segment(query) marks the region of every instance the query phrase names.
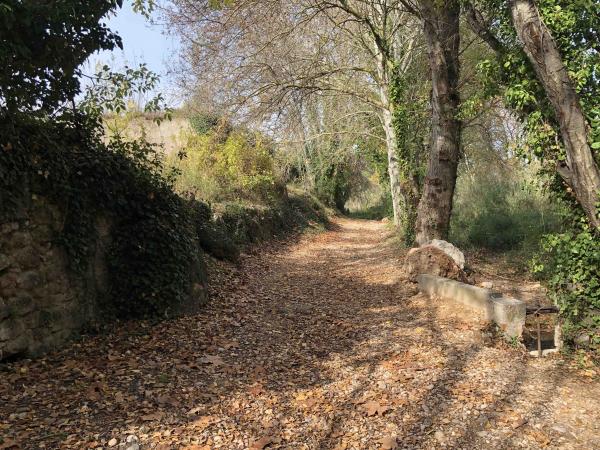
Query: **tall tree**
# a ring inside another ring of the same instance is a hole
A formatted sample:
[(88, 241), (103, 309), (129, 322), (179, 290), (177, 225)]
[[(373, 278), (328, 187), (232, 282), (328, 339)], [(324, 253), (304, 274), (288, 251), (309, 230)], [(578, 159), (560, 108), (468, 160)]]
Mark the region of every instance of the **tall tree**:
[(416, 208), (419, 188), (409, 165), (402, 164), (394, 124), (395, 104), (391, 95), (393, 78), (402, 77), (412, 65), (418, 48), (420, 35), (417, 23), (405, 10), (399, 0), (368, 2), (353, 0), (308, 0), (293, 2), (247, 0), (218, 6), (198, 0), (174, 0), (175, 8), (168, 13), (168, 17), (188, 43), (187, 54), (190, 71), (198, 82), (194, 88), (198, 92), (211, 84), (219, 86), (219, 92), (212, 92), (210, 97), (222, 100), (243, 113), (262, 114), (267, 123), (289, 117), (289, 110), (295, 110), (300, 98), (317, 95), (351, 96), (371, 108), (380, 118), (384, 132), (388, 156), (388, 167), (395, 222), (401, 222), (407, 210)]
[[(498, 54), (503, 65), (513, 73), (502, 72), (502, 80), (510, 89), (513, 104), (525, 117), (526, 122), (538, 116), (543, 117), (549, 127), (560, 136), (564, 149), (564, 158), (560, 148), (553, 153), (548, 150), (552, 145), (546, 145), (539, 156), (555, 161), (555, 169), (573, 194), (585, 213), (590, 224), (596, 228), (600, 227), (598, 205), (600, 189), (600, 170), (594, 156), (593, 146), (600, 146), (593, 134), (598, 135), (590, 121), (598, 107), (597, 67), (600, 63), (600, 47), (597, 30), (600, 23), (600, 2), (572, 2), (560, 0), (546, 0), (542, 2), (551, 19), (556, 35), (548, 28), (534, 0), (471, 0), (466, 7), (468, 21), (472, 29)], [(514, 69), (519, 63), (521, 48), (529, 65)], [(511, 36), (511, 31), (517, 36), (520, 48), (516, 49)], [(548, 132), (540, 132), (538, 127), (537, 134), (543, 136)], [(535, 105), (528, 99), (535, 99)]]
[(559, 174), (572, 189), (592, 225), (600, 229), (600, 216), (598, 206), (600, 202), (600, 171), (592, 153), (589, 141), (589, 126), (584, 115), (577, 92), (565, 66), (553, 36), (545, 25), (533, 0), (510, 0), (510, 5), (513, 23), (525, 52), (539, 79), (554, 110), (555, 117), (558, 122), (566, 155), (566, 163), (557, 166)]
[(431, 101), (432, 112), (431, 125), (431, 138), (427, 168), (423, 189), (418, 208), (416, 227), (416, 242), (421, 245), (435, 238), (447, 239), (449, 229), (458, 164), (460, 158), (461, 128), (462, 124), (459, 116), (460, 96), (459, 92), (460, 4), (459, 0), (419, 0), (415, 2), (405, 1), (405, 5), (422, 19), (425, 37), (427, 44), (432, 86)]

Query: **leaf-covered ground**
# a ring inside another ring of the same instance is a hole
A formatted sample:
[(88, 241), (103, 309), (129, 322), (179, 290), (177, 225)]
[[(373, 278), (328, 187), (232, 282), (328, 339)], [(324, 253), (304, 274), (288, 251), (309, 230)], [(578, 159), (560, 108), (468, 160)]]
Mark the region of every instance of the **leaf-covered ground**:
[(390, 244), (384, 226), (377, 222), (338, 219), (334, 230), (287, 243), (262, 247), (255, 255), (245, 255), (239, 268), (212, 262), (212, 301), (199, 315), (153, 325), (141, 322), (125, 324), (109, 335), (86, 339), (46, 358), (4, 365), (0, 374), (0, 448), (253, 449), (547, 448), (600, 448), (600, 385), (590, 373), (573, 370), (558, 359), (535, 360), (510, 347), (490, 341), (477, 323), (466, 323), (451, 315), (448, 308), (417, 295), (415, 287), (402, 278), (402, 254)]

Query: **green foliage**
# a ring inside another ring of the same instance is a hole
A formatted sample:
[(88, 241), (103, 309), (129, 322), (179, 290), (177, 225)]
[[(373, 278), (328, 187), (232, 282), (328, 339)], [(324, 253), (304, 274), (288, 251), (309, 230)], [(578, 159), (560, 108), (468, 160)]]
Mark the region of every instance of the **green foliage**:
[(418, 199), (417, 191), (420, 192), (425, 173), (425, 164), (427, 151), (424, 146), (424, 142), (429, 130), (427, 126), (429, 122), (428, 97), (423, 91), (415, 90), (414, 86), (421, 85), (416, 78), (418, 73), (400, 76), (396, 72), (390, 84), (390, 99), (394, 106), (393, 122), (397, 143), (397, 157), (400, 168), (400, 181), (404, 195), (400, 228), (404, 243), (411, 246), (414, 241)]
[(532, 262), (532, 270), (542, 279), (546, 281), (550, 289), (550, 294), (555, 302), (560, 308), (565, 324), (565, 339), (572, 342), (581, 332), (591, 337), (590, 341), (596, 350), (600, 350), (600, 237), (585, 226), (578, 231), (572, 231), (546, 236), (542, 242), (542, 250)]
[(164, 314), (184, 302), (187, 297), (194, 267), (199, 265), (199, 250), (189, 205), (174, 193), (168, 180), (164, 178), (162, 163), (155, 147), (142, 141), (130, 141), (114, 140), (107, 144), (102, 142), (102, 128), (86, 115), (66, 113), (57, 118), (44, 120), (26, 117), (6, 119), (2, 121), (2, 145), (6, 150), (0, 153), (2, 207), (7, 208), (21, 198), (24, 185), (30, 185), (32, 191), (49, 199), (61, 207), (65, 215), (65, 225), (58, 241), (67, 251), (72, 268), (81, 273), (87, 270), (86, 264), (95, 246), (95, 220), (100, 214), (106, 215), (112, 224), (112, 242), (108, 258), (111, 284), (109, 305), (121, 317), (145, 316)]
[[(507, 2), (500, 0), (480, 0), (476, 3), (484, 7), (488, 16), (496, 18), (491, 29), (505, 46), (505, 51), (496, 58), (482, 61), (478, 67), (487, 80), (486, 91), (489, 96), (501, 94), (505, 97), (506, 103), (521, 115), (526, 127), (526, 140), (520, 149), (525, 158), (534, 155), (545, 160), (549, 168), (554, 168), (557, 162), (565, 160), (564, 150), (560, 144), (560, 135), (553, 111), (547, 97), (517, 39), (510, 17)], [(600, 27), (600, 2), (584, 0), (537, 0), (536, 4), (546, 25), (550, 30), (558, 46), (570, 76), (580, 97), (582, 106), (591, 128), (590, 140), (593, 148), (600, 147), (600, 144), (595, 144), (600, 136), (598, 115), (600, 115), (600, 97), (598, 90), (598, 75), (600, 71), (600, 42), (597, 32)]]
[(217, 206), (215, 221), (218, 227), (223, 230), (237, 246), (269, 240), (275, 236), (287, 231), (303, 228), (310, 225), (327, 224), (327, 213), (323, 205), (306, 193), (294, 193), (284, 200), (272, 203), (268, 206), (247, 205), (239, 203), (227, 203)]
[(353, 208), (347, 213), (351, 217), (359, 219), (378, 220), (385, 218), (391, 218), (393, 215), (393, 209), (391, 197), (389, 191), (380, 196), (374, 202), (370, 202), (363, 206), (358, 208)]
[[(477, 0), (477, 4), (483, 7), (488, 17), (495, 17), (492, 30), (506, 48), (497, 58), (484, 61), (478, 66), (488, 80), (486, 91), (489, 96), (503, 95), (507, 104), (518, 113), (524, 124), (524, 137), (516, 152), (526, 159), (538, 158), (542, 160), (545, 174), (553, 174), (553, 181), (550, 185), (554, 197), (570, 207), (565, 217), (566, 232), (547, 236), (543, 241), (543, 250), (532, 262), (533, 270), (548, 283), (551, 295), (560, 307), (567, 324), (565, 332), (574, 336), (578, 327), (588, 328), (589, 316), (597, 317), (598, 299), (599, 243), (597, 233), (587, 230), (587, 221), (571, 191), (556, 173), (556, 167), (567, 159), (560, 138), (560, 130), (549, 101), (518, 41), (511, 22), (507, 2), (503, 0)], [(537, 0), (536, 4), (558, 47), (567, 70), (579, 96), (582, 108), (590, 128), (589, 139), (596, 161), (600, 162), (600, 94), (598, 80), (600, 69), (600, 40), (598, 34), (600, 27), (600, 2), (587, 0)]]
[(241, 129), (231, 129), (229, 125), (221, 122), (209, 128), (204, 123), (192, 122), (196, 129), (209, 130), (203, 134), (187, 133), (185, 146), (180, 154), (169, 155), (167, 163), (179, 172), (175, 185), (177, 191), (191, 194), (196, 198), (201, 198), (208, 201), (229, 201), (238, 200), (269, 201), (281, 195), (281, 187), (277, 181), (273, 166), (272, 145), (264, 136)]
[(536, 249), (541, 238), (545, 234), (559, 229), (560, 225), (559, 208), (546, 196), (525, 171), (516, 169), (513, 175), (506, 174), (505, 178), (496, 177), (483, 170), (471, 177), (465, 176), (460, 178), (456, 190), (450, 237), (451, 241), (460, 247), (469, 248), (485, 248), (496, 251), (530, 251)]
[[(146, 64), (140, 64), (138, 68), (125, 67), (122, 73), (111, 70), (109, 66), (105, 65), (91, 78), (91, 85), (87, 88), (83, 99), (79, 105), (79, 109), (89, 116), (100, 117), (107, 113), (113, 114), (117, 116), (127, 113), (133, 96), (137, 94), (146, 94), (155, 89), (159, 81), (159, 76), (147, 68)], [(172, 110), (168, 108), (162, 95), (159, 93), (146, 102), (143, 108), (143, 113), (163, 112), (155, 117), (155, 121), (158, 125), (162, 120), (171, 118)]]
[(346, 210), (345, 204), (350, 197), (352, 186), (351, 187), (352, 176), (350, 164), (346, 161), (337, 163), (330, 161), (326, 162), (324, 161), (319, 164), (314, 164), (313, 170), (314, 176), (314, 192), (317, 197), (327, 205), (336, 209), (342, 212)]
[[(79, 90), (79, 66), (89, 54), (98, 49), (111, 49), (121, 41), (98, 21), (109, 11), (121, 5), (119, 0), (94, 2), (87, 4), (69, 1), (0, 3), (0, 14), (8, 28), (8, 34), (3, 34), (3, 51), (0, 55), (11, 79), (0, 76), (0, 85), (4, 110), (0, 110), (0, 210), (5, 215), (20, 209), (25, 196), (33, 194), (43, 196), (61, 208), (64, 215), (64, 224), (57, 241), (67, 252), (69, 263), (74, 271), (84, 275), (95, 247), (96, 220), (101, 215), (110, 220), (112, 241), (108, 258), (110, 286), (110, 297), (104, 306), (114, 310), (121, 317), (160, 315), (170, 312), (188, 299), (193, 280), (201, 281), (200, 256), (191, 206), (174, 193), (157, 148), (143, 139), (127, 141), (117, 135), (105, 140), (102, 115), (107, 110), (119, 115), (125, 114), (128, 98), (135, 94), (150, 92), (159, 79), (143, 66), (117, 73), (105, 67), (94, 77), (79, 110), (54, 110), (65, 101), (72, 101)], [(158, 96), (146, 103), (145, 111), (156, 111), (162, 108), (162, 97)]]
[(111, 50), (122, 45), (120, 38), (99, 21), (109, 13), (121, 7), (123, 0), (98, 0), (91, 2), (82, 2), (78, 0), (45, 1), (27, 0), (0, 0), (0, 65), (3, 69), (0, 73), (0, 109), (5, 108), (11, 111), (41, 109), (51, 111), (74, 97), (80, 90), (79, 67), (89, 55), (98, 50)]
[(210, 114), (205, 114), (199, 113), (191, 116), (189, 120), (191, 128), (196, 134), (201, 135), (207, 134), (213, 130), (216, 129), (219, 124), (224, 122), (217, 116)]

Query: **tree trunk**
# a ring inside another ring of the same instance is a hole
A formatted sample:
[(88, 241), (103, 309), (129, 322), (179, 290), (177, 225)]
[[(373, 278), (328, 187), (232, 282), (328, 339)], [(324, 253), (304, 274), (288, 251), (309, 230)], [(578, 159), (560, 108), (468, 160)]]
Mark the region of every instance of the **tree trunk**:
[(556, 169), (571, 188), (591, 223), (595, 228), (600, 228), (597, 205), (600, 191), (600, 171), (594, 159), (588, 140), (588, 126), (583, 113), (577, 93), (564, 65), (560, 53), (550, 32), (543, 22), (533, 0), (511, 0), (511, 8), (513, 24), (526, 53), (551, 103), (560, 126), (560, 130), (566, 153), (566, 164)]
[(386, 143), (388, 162), (388, 173), (390, 181), (390, 187), (393, 209), (393, 219), (394, 225), (399, 226), (403, 221), (403, 202), (403, 194), (401, 184), (401, 174), (400, 167), (397, 155), (397, 141), (395, 131), (393, 125), (393, 113), (388, 109), (384, 109), (382, 113), (383, 117), (383, 122), (386, 138)]
[(406, 223), (407, 207), (407, 196), (402, 183), (402, 170), (398, 156), (398, 142), (396, 132), (394, 125), (394, 106), (390, 96), (390, 74), (387, 60), (380, 51), (377, 56), (378, 62), (378, 83), (380, 100), (382, 105), (382, 121), (386, 139), (386, 145), (388, 164), (388, 174), (390, 182), (390, 192), (392, 200), (393, 212), (393, 223), (397, 226), (401, 226)]
[(433, 239), (447, 239), (460, 154), (461, 122), (458, 118), (458, 111), (460, 99), (458, 87), (459, 75), (459, 23), (460, 11), (459, 0), (449, 0), (442, 2), (435, 0), (421, 0), (420, 4), (424, 25), (424, 30), (427, 43), (432, 83), (432, 125), (430, 149), (427, 171), (423, 186), (423, 191), (419, 204), (416, 225), (416, 242), (421, 245)]

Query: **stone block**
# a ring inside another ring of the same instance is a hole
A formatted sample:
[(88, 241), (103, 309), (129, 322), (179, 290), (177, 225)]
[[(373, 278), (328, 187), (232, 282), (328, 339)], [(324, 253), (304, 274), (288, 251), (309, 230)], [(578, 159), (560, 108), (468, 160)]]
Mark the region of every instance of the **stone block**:
[(55, 237), (56, 233), (52, 226), (44, 224), (33, 227), (31, 231), (33, 237), (35, 241), (42, 243), (47, 243), (51, 241)]
[(412, 281), (418, 281), (419, 274), (426, 274), (466, 281), (466, 276), (463, 270), (457, 264), (454, 259), (443, 250), (433, 245), (425, 245), (420, 247), (410, 249), (405, 259), (404, 270), (408, 277)]
[(433, 298), (457, 303), (468, 307), (481, 315), (486, 319), (496, 323), (508, 337), (520, 337), (525, 323), (526, 307), (525, 303), (516, 299), (503, 297), (491, 290), (432, 275), (421, 274), (417, 278), (420, 291)]
[(514, 337), (521, 337), (525, 322), (526, 310), (526, 304), (522, 301), (513, 298), (503, 297), (491, 297), (492, 309), (492, 316), (490, 319), (494, 321), (503, 331), (507, 336)]
[(426, 245), (432, 245), (440, 249), (450, 256), (461, 269), (465, 269), (465, 258), (463, 253), (456, 247), (452, 244), (446, 241), (438, 239), (434, 239)]
[(35, 271), (28, 271), (20, 274), (17, 278), (17, 286), (21, 289), (26, 291), (30, 291), (37, 287), (42, 283), (42, 279), (39, 273)]
[(10, 310), (5, 300), (6, 299), (0, 298), (0, 321), (1, 321), (7, 318), (10, 314)]
[(17, 287), (16, 286), (17, 282), (17, 271), (12, 270), (8, 272), (1, 275), (0, 276), (0, 290)]
[(20, 293), (15, 297), (8, 299), (7, 302), (8, 306), (12, 312), (16, 316), (24, 316), (31, 313), (35, 308), (35, 304), (32, 297), (26, 293)]
[(36, 268), (40, 265), (41, 261), (41, 254), (32, 247), (26, 247), (21, 249), (14, 252), (12, 258), (15, 263), (19, 265), (22, 270), (28, 270)]
[(10, 238), (6, 242), (6, 247), (12, 250), (18, 250), (28, 246), (32, 245), (33, 241), (31, 236), (29, 232), (25, 231), (16, 231), (11, 234)]
[(1, 272), (9, 268), (11, 264), (11, 262), (9, 258), (4, 254), (0, 254), (0, 272)]
[(4, 342), (9, 340), (13, 337), (14, 331), (14, 327), (11, 320), (4, 320), (4, 321), (0, 321), (0, 342)]
[(19, 223), (17, 222), (10, 222), (6, 223), (3, 223), (0, 227), (0, 234), (5, 235), (3, 234), (8, 234), (19, 229)]

